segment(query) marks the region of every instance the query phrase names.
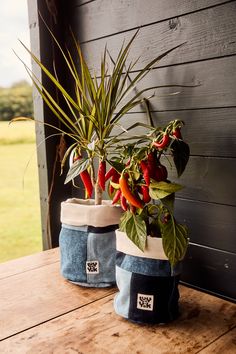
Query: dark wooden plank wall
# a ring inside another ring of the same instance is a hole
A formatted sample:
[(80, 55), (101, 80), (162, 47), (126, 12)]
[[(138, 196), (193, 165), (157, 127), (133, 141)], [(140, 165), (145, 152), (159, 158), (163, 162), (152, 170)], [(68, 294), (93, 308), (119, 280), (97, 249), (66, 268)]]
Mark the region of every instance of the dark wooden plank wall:
[[(191, 158), (185, 173), (180, 181), (186, 186), (178, 195), (176, 202), (176, 210), (178, 219), (187, 223), (191, 231), (191, 242), (186, 259), (182, 278), (183, 282), (236, 301), (236, 189), (235, 185), (236, 175), (236, 55), (236, 1), (210, 0), (128, 0), (124, 1), (120, 0), (62, 0), (52, 1), (28, 0), (30, 17), (31, 37), (35, 51), (45, 57), (48, 62), (52, 61), (52, 51), (45, 29), (38, 19), (37, 9), (43, 12), (44, 16), (61, 41), (69, 41), (67, 29), (70, 25), (81, 43), (84, 54), (91, 67), (98, 69), (101, 53), (107, 43), (110, 53), (115, 56), (124, 38), (127, 42), (136, 30), (140, 30), (130, 53), (130, 61), (141, 55), (136, 69), (143, 67), (150, 59), (180, 43), (186, 42), (184, 46), (170, 54), (145, 79), (137, 88), (166, 84), (180, 84), (197, 85), (191, 88), (155, 89), (155, 97), (151, 103), (152, 114), (156, 124), (161, 125), (172, 119), (183, 119), (186, 124), (183, 133), (191, 148)], [(52, 176), (52, 162), (58, 140), (52, 139), (51, 144), (42, 144), (39, 159), (43, 224), (45, 230), (46, 219), (47, 197)], [(58, 241), (59, 219), (58, 202), (69, 195), (71, 191), (62, 187), (62, 179), (57, 178), (54, 183), (54, 192), (51, 200), (52, 212), (51, 232), (52, 246), (56, 245)], [(146, 122), (147, 119), (143, 107), (137, 107), (123, 118), (123, 124), (129, 125), (137, 121)], [(43, 122), (50, 118), (49, 113), (36, 94), (35, 99), (36, 114), (42, 117)], [(38, 126), (37, 135), (48, 136), (48, 132)], [(177, 181), (174, 170), (169, 177)], [(181, 92), (177, 95), (167, 96), (176, 90)], [(50, 242), (45, 242), (45, 248), (50, 247)]]
[[(187, 222), (191, 231), (191, 244), (186, 258), (182, 281), (192, 285), (231, 299), (236, 299), (236, 191), (235, 183), (236, 177), (236, 57), (236, 1), (224, 1), (146, 0), (97, 0), (83, 3), (76, 0), (70, 1), (69, 16), (73, 29), (82, 44), (84, 54), (90, 66), (98, 70), (99, 58), (104, 47), (107, 43), (110, 53), (115, 56), (123, 40), (131, 38), (136, 29), (140, 27), (140, 32), (130, 52), (130, 61), (142, 55), (136, 69), (140, 69), (152, 58), (175, 45), (186, 42), (184, 46), (169, 55), (145, 79), (138, 88), (168, 84), (178, 84), (199, 85), (193, 88), (175, 89), (155, 89), (155, 97), (152, 101), (152, 113), (156, 124), (162, 124), (171, 119), (183, 119), (186, 124), (183, 133), (191, 148), (191, 158), (185, 173), (180, 180), (186, 187), (177, 195), (176, 210), (178, 219)], [(123, 124), (130, 125), (138, 120), (143, 122), (147, 120), (143, 107), (139, 106), (124, 117)], [(177, 90), (181, 92), (173, 97), (166, 95)], [(177, 180), (174, 170), (171, 174), (171, 180)]]

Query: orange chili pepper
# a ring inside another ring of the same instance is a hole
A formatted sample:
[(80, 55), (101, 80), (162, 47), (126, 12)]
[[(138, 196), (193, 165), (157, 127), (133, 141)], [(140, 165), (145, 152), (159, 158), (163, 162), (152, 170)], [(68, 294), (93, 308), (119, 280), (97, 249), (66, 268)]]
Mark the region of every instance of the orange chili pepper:
[(143, 203), (138, 197), (133, 194), (129, 188), (129, 186), (127, 180), (124, 175), (122, 175), (119, 180), (119, 183), (122, 194), (127, 200), (130, 204), (138, 208), (144, 209), (143, 208)]

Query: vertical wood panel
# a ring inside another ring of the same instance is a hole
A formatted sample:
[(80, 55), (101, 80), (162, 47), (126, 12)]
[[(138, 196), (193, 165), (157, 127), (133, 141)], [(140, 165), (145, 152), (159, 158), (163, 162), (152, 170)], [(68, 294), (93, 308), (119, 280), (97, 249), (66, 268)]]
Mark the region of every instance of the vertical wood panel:
[[(58, 245), (58, 239), (60, 228), (60, 202), (65, 199), (70, 192), (70, 187), (64, 187), (64, 176), (60, 177), (60, 164), (57, 158), (57, 150), (60, 137), (49, 137), (57, 132), (43, 123), (49, 123), (58, 126), (58, 123), (48, 107), (44, 103), (39, 93), (34, 88), (34, 118), (42, 123), (36, 125), (36, 140), (39, 147), (37, 152), (38, 158), (39, 179), (40, 187), (41, 217), (42, 222), (43, 248), (47, 249)], [(29, 19), (31, 42), (31, 49), (35, 54), (46, 66), (52, 70), (52, 65), (55, 55), (51, 37), (39, 17), (40, 12), (45, 21), (58, 37), (60, 36), (60, 23), (58, 15), (58, 11), (50, 12), (46, 5), (46, 1), (32, 0), (28, 0)], [(34, 62), (33, 64), (33, 72), (51, 93), (55, 95), (55, 89), (45, 75), (41, 71)], [(60, 57), (57, 57), (56, 64), (60, 74)]]

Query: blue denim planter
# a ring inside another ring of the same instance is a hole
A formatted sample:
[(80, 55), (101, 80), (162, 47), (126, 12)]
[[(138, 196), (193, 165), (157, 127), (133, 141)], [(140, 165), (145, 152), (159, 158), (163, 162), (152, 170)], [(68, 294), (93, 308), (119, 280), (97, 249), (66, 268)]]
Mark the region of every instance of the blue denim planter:
[[(88, 287), (107, 287), (115, 285), (116, 281), (115, 276), (116, 244), (115, 235), (115, 230), (117, 229), (120, 216), (120, 210), (114, 206), (100, 210), (106, 213), (106, 218), (109, 217), (107, 213), (112, 212), (110, 219), (112, 223), (116, 221), (118, 223), (104, 226), (93, 226), (90, 224), (99, 225), (103, 225), (104, 218), (103, 214), (99, 215), (94, 215), (94, 206), (87, 205), (85, 212), (87, 214), (86, 218), (76, 199), (68, 201), (62, 205), (63, 210), (61, 214), (62, 227), (59, 238), (59, 242), (61, 257), (61, 274), (70, 281), (76, 284)], [(90, 225), (79, 225), (87, 220)], [(88, 220), (86, 219), (88, 215)]]
[[(153, 249), (155, 245), (155, 241), (157, 241), (156, 247), (162, 248), (160, 239), (151, 239), (152, 247), (145, 253), (135, 249), (130, 243), (127, 237), (128, 242), (124, 241), (128, 246), (121, 245), (122, 240), (117, 241), (116, 270), (116, 280), (119, 291), (114, 300), (114, 307), (117, 314), (129, 320), (139, 323), (151, 323), (149, 324), (167, 323), (177, 318), (179, 314), (178, 302), (179, 298), (178, 283), (181, 270), (181, 263), (172, 269), (163, 251), (158, 250), (157, 254)], [(118, 230), (116, 239), (125, 237)], [(156, 256), (162, 258), (157, 260)], [(149, 258), (150, 255), (155, 258)]]

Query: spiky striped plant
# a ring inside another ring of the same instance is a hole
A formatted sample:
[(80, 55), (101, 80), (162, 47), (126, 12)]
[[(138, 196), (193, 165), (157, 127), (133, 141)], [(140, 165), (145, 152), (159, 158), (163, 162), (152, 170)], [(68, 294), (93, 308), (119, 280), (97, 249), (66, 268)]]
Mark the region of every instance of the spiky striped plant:
[[(134, 107), (143, 101), (143, 94), (152, 89), (152, 87), (147, 87), (140, 91), (134, 90), (136, 86), (161, 59), (179, 46), (174, 47), (150, 61), (146, 66), (137, 72), (133, 72), (137, 61), (133, 62), (127, 63), (129, 53), (132, 43), (137, 35), (137, 31), (126, 45), (123, 44), (115, 60), (111, 57), (107, 48), (105, 47), (101, 61), (99, 75), (92, 74), (83, 56), (80, 46), (73, 35), (77, 58), (73, 58), (69, 50), (63, 50), (61, 46), (51, 31), (49, 30), (53, 39), (61, 54), (71, 75), (71, 79), (75, 88), (72, 93), (65, 89), (58, 79), (56, 72), (50, 72), (44, 64), (21, 42), (23, 46), (54, 86), (64, 99), (67, 109), (60, 106), (57, 100), (41, 82), (37, 78), (31, 70), (23, 63), (32, 80), (33, 84), (55, 116), (64, 128), (55, 127), (60, 133), (69, 136), (72, 141), (66, 152), (62, 161), (62, 167), (69, 156), (76, 155), (80, 157), (75, 162), (72, 158), (72, 164), (68, 172), (65, 183), (72, 181), (84, 171), (88, 171), (95, 191), (95, 204), (101, 204), (103, 191), (99, 182), (99, 174), (94, 167), (104, 162), (112, 164), (110, 157), (112, 152), (112, 147), (119, 142), (119, 135), (113, 135), (113, 129), (118, 126), (122, 129), (119, 123), (121, 118)], [(108, 73), (107, 59), (112, 63), (112, 70)], [(132, 71), (132, 79), (129, 77)], [(48, 125), (54, 126), (50, 122)]]

